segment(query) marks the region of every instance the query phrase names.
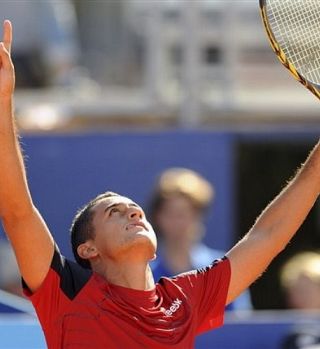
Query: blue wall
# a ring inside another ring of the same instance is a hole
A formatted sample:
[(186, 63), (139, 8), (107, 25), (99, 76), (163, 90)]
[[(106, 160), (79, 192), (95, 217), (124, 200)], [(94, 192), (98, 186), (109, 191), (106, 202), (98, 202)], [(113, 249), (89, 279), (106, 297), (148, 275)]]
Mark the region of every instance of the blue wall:
[(233, 137), (230, 133), (197, 131), (172, 131), (168, 132), (117, 132), (74, 135), (26, 135), (22, 140), (25, 153), (29, 183), (34, 200), (48, 224), (63, 253), (71, 257), (68, 232), (69, 227), (76, 210), (90, 199), (99, 193), (108, 190), (112, 190), (127, 195), (145, 207), (153, 184), (158, 174), (167, 167), (176, 166), (182, 166), (191, 168), (199, 172), (215, 184), (216, 192), (216, 199), (207, 221), (208, 228), (206, 240), (209, 245), (222, 249), (230, 247), (234, 229), (233, 210), (233, 144)]

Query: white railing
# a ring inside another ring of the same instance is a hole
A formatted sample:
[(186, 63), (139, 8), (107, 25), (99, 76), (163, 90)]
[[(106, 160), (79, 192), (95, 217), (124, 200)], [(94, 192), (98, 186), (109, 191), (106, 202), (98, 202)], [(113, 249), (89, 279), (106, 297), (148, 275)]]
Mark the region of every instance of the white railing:
[[(254, 118), (270, 117), (274, 120), (282, 118), (286, 120), (305, 120), (309, 117), (315, 119), (318, 115), (318, 104), (315, 98), (295, 81), (277, 60), (270, 47), (261, 22), (258, 1), (230, 0), (213, 1), (209, 0), (172, 0), (134, 1), (128, 0), (123, 2), (124, 14), (124, 22), (144, 49), (144, 76), (141, 87), (115, 87), (107, 84), (94, 92), (80, 86), (64, 91), (62, 88), (36, 92), (19, 91), (16, 101), (21, 117), (32, 114), (35, 120), (39, 118), (33, 108), (36, 104), (44, 104), (63, 112), (60, 119), (66, 120), (66, 114), (72, 118), (75, 115), (91, 121), (95, 118), (123, 117), (136, 119), (138, 115), (164, 120), (168, 116), (187, 128), (208, 119), (213, 120), (223, 117), (235, 118), (239, 121), (249, 115)], [(212, 59), (204, 59), (207, 54)]]
[(0, 303), (4, 305), (20, 312), (26, 313), (31, 315), (35, 315), (35, 312), (31, 302), (23, 298), (10, 293), (0, 289)]

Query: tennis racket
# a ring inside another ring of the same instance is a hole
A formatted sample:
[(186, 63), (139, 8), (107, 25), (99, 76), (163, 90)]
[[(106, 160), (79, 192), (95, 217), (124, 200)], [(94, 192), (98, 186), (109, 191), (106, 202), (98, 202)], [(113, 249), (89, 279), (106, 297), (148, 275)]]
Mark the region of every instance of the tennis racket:
[(283, 65), (291, 72), (294, 77), (320, 99), (320, 0), (259, 0), (262, 18), (271, 46)]

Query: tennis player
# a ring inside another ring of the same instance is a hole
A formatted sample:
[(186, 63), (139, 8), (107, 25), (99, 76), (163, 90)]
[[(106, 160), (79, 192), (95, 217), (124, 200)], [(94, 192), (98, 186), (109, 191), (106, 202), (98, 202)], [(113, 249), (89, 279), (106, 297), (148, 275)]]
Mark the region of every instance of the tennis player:
[(77, 263), (66, 260), (60, 253), (44, 221), (34, 205), (28, 187), (23, 160), (14, 123), (13, 106), (14, 70), (10, 55), (12, 32), (10, 21), (5, 21), (3, 39), (0, 46), (0, 213), (5, 230), (13, 246), (23, 279), (24, 291), (34, 305), (45, 335), (48, 348), (59, 348), (158, 349), (163, 348), (188, 349), (193, 348), (195, 336), (202, 332), (222, 325), (225, 305), (231, 302), (263, 272), (274, 257), (283, 249), (302, 223), (318, 196), (320, 185), (320, 151), (318, 143), (294, 178), (263, 212), (247, 235), (220, 260), (214, 262), (206, 268), (189, 272), (173, 278), (162, 278), (156, 285), (149, 267), (149, 261), (155, 258), (157, 243), (155, 234), (141, 207), (129, 198), (110, 192), (105, 193), (94, 199), (77, 214), (71, 229), (72, 243)]

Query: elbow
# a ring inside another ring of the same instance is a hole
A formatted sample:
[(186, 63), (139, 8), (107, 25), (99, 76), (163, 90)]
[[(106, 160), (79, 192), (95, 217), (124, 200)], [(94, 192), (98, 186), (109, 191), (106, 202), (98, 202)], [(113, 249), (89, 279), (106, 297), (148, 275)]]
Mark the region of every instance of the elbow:
[(261, 229), (253, 230), (251, 233), (251, 238), (256, 240), (259, 241), (259, 245), (263, 247), (266, 252), (273, 258), (283, 251), (289, 243), (288, 236), (287, 234), (283, 234), (276, 228), (272, 229), (267, 229), (265, 230)]

